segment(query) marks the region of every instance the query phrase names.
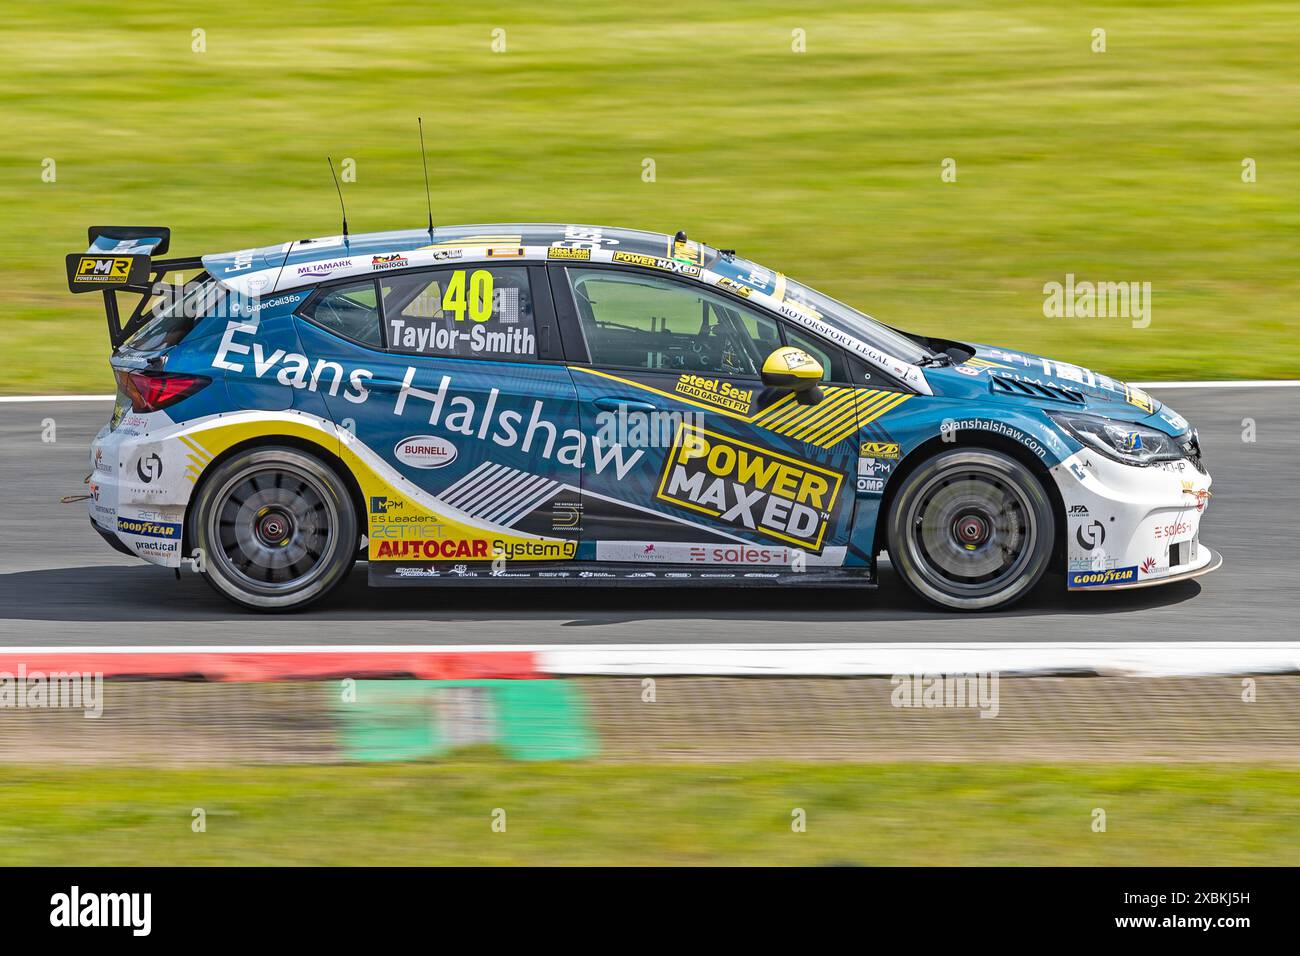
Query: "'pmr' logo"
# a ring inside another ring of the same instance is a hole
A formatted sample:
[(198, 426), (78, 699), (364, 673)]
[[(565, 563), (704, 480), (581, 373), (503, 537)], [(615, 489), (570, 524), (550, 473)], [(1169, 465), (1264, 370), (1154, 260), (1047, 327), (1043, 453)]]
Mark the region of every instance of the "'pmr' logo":
[(111, 281), (126, 282), (129, 276), (132, 262), (130, 257), (99, 257), (83, 256), (78, 263), (77, 272), (78, 278), (83, 281)]

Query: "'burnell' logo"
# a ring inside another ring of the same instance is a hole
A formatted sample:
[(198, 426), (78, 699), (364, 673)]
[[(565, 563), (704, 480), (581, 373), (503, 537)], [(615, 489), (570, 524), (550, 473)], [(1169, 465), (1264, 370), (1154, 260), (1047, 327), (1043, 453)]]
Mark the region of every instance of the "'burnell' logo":
[(51, 898), (50, 924), (55, 927), (131, 927), (134, 936), (149, 936), (151, 929), (151, 893), (81, 893), (78, 886), (72, 885), (70, 893), (56, 893)]

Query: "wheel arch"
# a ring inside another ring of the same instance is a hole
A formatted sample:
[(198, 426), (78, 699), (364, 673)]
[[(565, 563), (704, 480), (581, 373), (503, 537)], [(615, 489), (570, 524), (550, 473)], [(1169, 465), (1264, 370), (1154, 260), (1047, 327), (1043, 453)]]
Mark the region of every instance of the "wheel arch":
[(253, 448), (278, 446), (290, 447), (314, 456), (330, 466), (344, 483), (347, 488), (357, 516), (357, 524), (362, 533), (367, 526), (365, 500), (358, 482), (352, 471), (342, 459), (323, 444), (299, 437), (282, 434), (265, 434), (243, 440), (222, 451), (207, 463), (195, 484), (187, 502), (184, 520), (182, 548), (187, 556), (193, 548), (192, 535), (193, 524), (192, 513), (199, 489), (220, 464), (234, 456)]
[(1066, 549), (1066, 523), (1064, 502), (1060, 490), (1043, 461), (1014, 439), (992, 432), (967, 429), (961, 433), (966, 437), (956, 442), (947, 442), (940, 436), (935, 436), (920, 444), (901, 459), (887, 482), (877, 514), (873, 540), (873, 558), (886, 549), (887, 539), (888, 517), (899, 489), (907, 476), (932, 456), (942, 451), (963, 448), (987, 449), (1002, 452), (1025, 466), (1044, 488), (1052, 507), (1054, 530), (1053, 554), (1047, 570), (1060, 572), (1064, 569)]

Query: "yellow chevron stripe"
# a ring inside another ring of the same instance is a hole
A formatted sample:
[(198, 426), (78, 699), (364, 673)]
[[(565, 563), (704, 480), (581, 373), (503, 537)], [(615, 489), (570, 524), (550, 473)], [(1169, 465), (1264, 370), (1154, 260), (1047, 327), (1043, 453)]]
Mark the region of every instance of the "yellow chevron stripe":
[(813, 407), (815, 413), (807, 416), (785, 431), (791, 438), (802, 439), (819, 429), (825, 422), (838, 416), (846, 410), (851, 411), (856, 403), (852, 392), (840, 398), (825, 401)]
[(877, 409), (894, 401), (899, 393), (887, 392), (880, 392), (869, 400), (858, 404), (858, 419), (861, 424), (871, 420), (875, 416), (871, 414)]
[[(616, 382), (720, 415), (742, 421), (797, 440), (804, 440), (802, 436), (811, 435), (819, 447), (829, 447), (853, 431), (857, 426), (869, 423), (914, 396), (910, 394), (830, 386), (824, 389), (831, 397), (815, 406), (798, 405), (793, 394), (785, 396), (761, 411), (750, 415), (744, 415), (701, 402), (636, 381), (584, 366), (567, 366), (572, 371), (582, 372)], [(841, 425), (841, 410), (851, 423), (856, 406), (857, 422), (827, 435), (822, 434)]]
[[(762, 426), (782, 434), (787, 429), (796, 425), (818, 407), (799, 404), (795, 400), (783, 407), (781, 414), (773, 416), (765, 421), (759, 422)], [(832, 389), (827, 390), (837, 397), (839, 389)], [(793, 401), (796, 396), (789, 396)]]
[(863, 425), (870, 423), (893, 409), (914, 396), (907, 394), (899, 394), (896, 399), (873, 410), (870, 415), (859, 418), (859, 423)]
[(822, 390), (829, 396), (816, 406), (796, 405), (797, 412), (785, 416), (782, 420), (764, 424), (765, 426), (779, 434), (791, 434), (808, 426), (830, 414), (843, 408), (846, 403), (850, 403), (854, 394), (854, 389), (829, 387)]
[(767, 427), (766, 423), (785, 414), (796, 401), (795, 395), (791, 393), (782, 397), (752, 418), (754, 423)]
[(855, 405), (834, 416), (821, 424), (806, 436), (801, 436), (811, 443), (820, 445), (827, 435), (833, 435), (854, 430), (857, 426), (857, 409)]
[[(198, 464), (204, 465), (212, 460), (212, 455), (206, 451), (204, 447), (191, 437), (183, 435), (178, 435), (181, 441), (194, 452), (198, 455)], [(193, 461), (195, 456), (189, 456)]]

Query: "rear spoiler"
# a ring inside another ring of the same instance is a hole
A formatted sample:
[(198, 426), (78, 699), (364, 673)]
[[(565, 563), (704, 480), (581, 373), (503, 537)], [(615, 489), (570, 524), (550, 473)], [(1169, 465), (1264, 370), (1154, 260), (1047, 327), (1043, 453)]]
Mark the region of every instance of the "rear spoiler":
[[(149, 320), (146, 311), (155, 285), (169, 272), (203, 267), (201, 259), (153, 259), (169, 250), (170, 229), (166, 227), (94, 226), (88, 229), (89, 249), (84, 253), (69, 254), (66, 258), (68, 287), (71, 293), (98, 292), (103, 294), (111, 344), (115, 350)], [(121, 321), (116, 295), (119, 291), (140, 294), (140, 300), (124, 325)]]

